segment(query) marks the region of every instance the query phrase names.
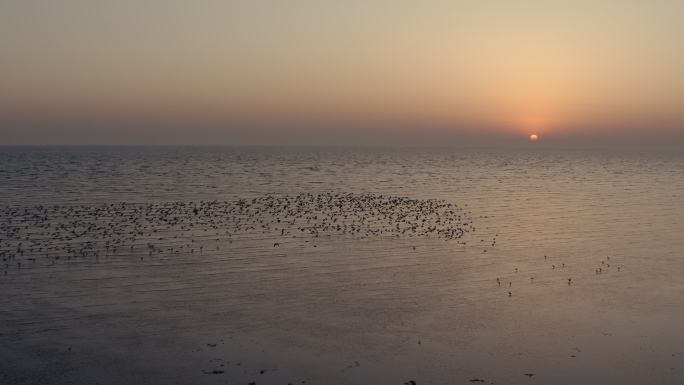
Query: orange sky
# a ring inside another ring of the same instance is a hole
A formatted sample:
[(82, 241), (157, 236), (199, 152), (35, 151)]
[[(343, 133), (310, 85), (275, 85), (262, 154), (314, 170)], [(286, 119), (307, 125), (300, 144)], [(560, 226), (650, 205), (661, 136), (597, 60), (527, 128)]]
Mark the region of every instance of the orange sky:
[(545, 138), (577, 136), (679, 135), (684, 128), (684, 44), (684, 2), (676, 1), (312, 1), (59, 1), (8, 0), (0, 4), (0, 34), (2, 73), (0, 93), (0, 144), (27, 143), (89, 143), (114, 141), (124, 143), (164, 143), (170, 132), (177, 143), (196, 141), (199, 132), (211, 143), (266, 143), (270, 133), (305, 132), (307, 136), (328, 137), (346, 130), (363, 139), (363, 131), (386, 135), (419, 135), (527, 137), (533, 131)]

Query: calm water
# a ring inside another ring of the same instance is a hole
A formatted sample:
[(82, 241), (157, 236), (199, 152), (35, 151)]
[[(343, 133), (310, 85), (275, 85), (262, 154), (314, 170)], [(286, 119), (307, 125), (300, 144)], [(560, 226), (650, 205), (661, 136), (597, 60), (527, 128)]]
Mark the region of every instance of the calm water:
[(3, 253), (0, 288), (0, 384), (109, 384), (132, 383), (163, 384), (403, 384), (413, 380), (418, 384), (550, 384), (682, 384), (684, 376), (684, 153), (593, 152), (589, 151), (263, 148), (0, 148), (0, 249)]

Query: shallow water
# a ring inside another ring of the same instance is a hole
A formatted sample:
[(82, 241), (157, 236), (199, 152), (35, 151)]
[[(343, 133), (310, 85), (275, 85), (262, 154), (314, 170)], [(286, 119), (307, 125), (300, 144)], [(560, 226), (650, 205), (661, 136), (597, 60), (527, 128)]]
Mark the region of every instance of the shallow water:
[[(521, 150), (140, 147), (42, 148), (0, 148), (1, 250), (5, 251), (0, 280), (0, 384), (54, 383), (243, 384), (402, 384), (414, 380), (417, 384), (524, 383), (585, 384), (678, 384), (684, 382), (684, 237), (684, 153), (663, 153)], [(422, 212), (402, 218), (401, 205), (385, 204), (383, 213), (349, 205), (346, 219), (332, 211), (296, 218), (296, 213), (313, 205), (290, 206), (291, 212), (230, 212), (242, 199), (256, 210), (272, 199), (294, 199), (302, 193), (325, 200), (337, 195), (353, 202), (403, 197), (412, 200), (404, 208), (441, 202), (455, 206), (454, 222)], [(440, 236), (439, 229), (469, 229), (457, 238)], [(330, 226), (335, 217), (347, 225), (348, 232)], [(192, 207), (204, 207), (206, 212), (194, 214)]]

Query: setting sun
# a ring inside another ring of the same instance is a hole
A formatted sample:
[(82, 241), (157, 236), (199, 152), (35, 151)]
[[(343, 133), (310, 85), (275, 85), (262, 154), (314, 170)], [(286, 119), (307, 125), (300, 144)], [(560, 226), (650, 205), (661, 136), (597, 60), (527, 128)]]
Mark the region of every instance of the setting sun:
[(529, 137), (530, 141), (538, 141), (539, 139), (539, 135), (537, 134), (531, 134)]

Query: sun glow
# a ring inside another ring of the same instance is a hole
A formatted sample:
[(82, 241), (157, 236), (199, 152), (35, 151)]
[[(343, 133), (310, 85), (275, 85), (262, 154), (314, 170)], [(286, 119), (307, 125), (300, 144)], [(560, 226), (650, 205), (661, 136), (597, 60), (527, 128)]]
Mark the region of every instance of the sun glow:
[(531, 141), (535, 142), (539, 140), (539, 135), (535, 133), (534, 133), (529, 136), (530, 141)]

